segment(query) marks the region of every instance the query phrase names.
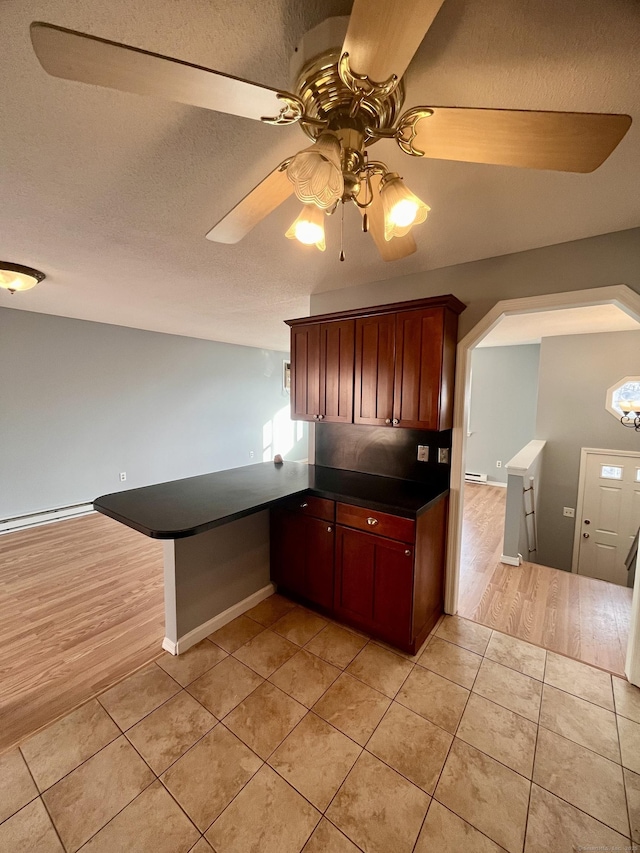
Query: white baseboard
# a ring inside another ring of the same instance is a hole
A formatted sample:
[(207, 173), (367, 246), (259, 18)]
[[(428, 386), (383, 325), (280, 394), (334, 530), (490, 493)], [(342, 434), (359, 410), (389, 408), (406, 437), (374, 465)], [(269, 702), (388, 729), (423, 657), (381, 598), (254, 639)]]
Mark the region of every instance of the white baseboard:
[(522, 562), (522, 555), (518, 554), (518, 556), (514, 557), (502, 554), (500, 558), (501, 563), (513, 566), (520, 566)]
[(175, 643), (165, 637), (162, 644), (162, 648), (171, 654), (176, 655), (183, 653), (212, 633), (230, 622), (267, 598), (275, 592), (276, 588), (274, 584), (270, 583), (261, 589), (194, 629), (178, 639)]
[(0, 535), (7, 533), (77, 517), (89, 514), (95, 511), (92, 503), (86, 503), (42, 511), (22, 516), (0, 520)]

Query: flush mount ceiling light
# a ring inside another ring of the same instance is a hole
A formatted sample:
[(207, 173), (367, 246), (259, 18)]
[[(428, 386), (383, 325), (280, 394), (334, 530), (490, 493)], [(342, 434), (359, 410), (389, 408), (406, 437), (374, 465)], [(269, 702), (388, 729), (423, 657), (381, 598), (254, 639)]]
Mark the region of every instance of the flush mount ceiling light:
[(350, 18), (329, 18), (302, 37), (292, 59), (292, 92), (274, 89), (193, 64), (38, 21), (31, 24), (31, 39), (38, 61), (53, 76), (174, 101), (276, 125), (297, 124), (315, 144), (294, 155), (275, 169), (210, 230), (206, 238), (221, 243), (236, 243), (295, 191), (299, 199), (330, 212), (340, 203), (354, 202), (362, 210), (364, 230), (369, 230), (383, 259), (396, 260), (417, 251), (410, 228), (424, 219), (428, 208), (405, 189), (394, 171), (369, 161), (368, 149), (380, 139), (394, 139), (402, 152), (410, 156), (535, 169), (590, 173), (607, 159), (632, 125), (629, 115), (420, 105), (402, 112), (405, 94), (402, 78), (444, 0), (403, 0), (402, 4), (381, 0), (354, 0)]
[(12, 294), (18, 291), (25, 291), (30, 289), (46, 278), (45, 274), (37, 270), (22, 265), (5, 262), (0, 261), (0, 287), (4, 288)]

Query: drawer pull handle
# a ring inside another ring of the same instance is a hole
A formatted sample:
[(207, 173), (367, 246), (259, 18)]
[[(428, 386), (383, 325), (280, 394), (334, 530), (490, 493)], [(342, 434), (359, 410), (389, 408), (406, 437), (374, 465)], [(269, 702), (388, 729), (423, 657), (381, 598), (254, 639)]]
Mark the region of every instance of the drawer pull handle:
[(405, 553), (405, 556), (411, 556), (411, 551), (410, 549), (406, 549), (404, 553)]
[(369, 517), (367, 519), (367, 524), (371, 526), (375, 526), (379, 523), (377, 518)]
[(306, 502), (304, 502), (300, 504), (300, 508), (303, 509), (308, 507), (308, 503)]

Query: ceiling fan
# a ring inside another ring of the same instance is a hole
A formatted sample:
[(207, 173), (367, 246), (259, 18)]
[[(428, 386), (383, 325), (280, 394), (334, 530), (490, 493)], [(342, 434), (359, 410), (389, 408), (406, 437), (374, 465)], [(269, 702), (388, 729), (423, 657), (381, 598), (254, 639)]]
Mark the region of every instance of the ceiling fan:
[(444, 0), (405, 0), (401, 5), (384, 0), (355, 0), (350, 19), (330, 18), (303, 38), (297, 51), (295, 92), (281, 91), (186, 62), (38, 21), (31, 24), (31, 39), (37, 57), (46, 72), (54, 76), (144, 95), (151, 95), (277, 125), (299, 124), (313, 144), (283, 161), (208, 232), (208, 240), (235, 244), (293, 193), (303, 202), (303, 211), (285, 235), (325, 250), (324, 216), (352, 201), (363, 214), (363, 230), (370, 231), (383, 260), (397, 260), (417, 250), (410, 228), (424, 220), (430, 208), (408, 190), (399, 174), (369, 155), (369, 148), (381, 138), (393, 138), (405, 154), (421, 157), (574, 172), (592, 172), (612, 153), (632, 123), (628, 115), (451, 107), (418, 106), (401, 113), (404, 100), (403, 75)]

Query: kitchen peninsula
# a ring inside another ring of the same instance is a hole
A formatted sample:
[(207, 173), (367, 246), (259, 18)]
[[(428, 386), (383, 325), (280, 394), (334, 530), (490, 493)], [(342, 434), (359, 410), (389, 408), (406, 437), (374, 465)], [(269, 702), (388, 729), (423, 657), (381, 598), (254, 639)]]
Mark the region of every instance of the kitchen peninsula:
[[(322, 526), (326, 534), (334, 534), (335, 508), (350, 507), (383, 526), (392, 518), (406, 523), (401, 544), (395, 532), (380, 531), (396, 551), (413, 553), (413, 524), (422, 529), (422, 518), (430, 518), (429, 510), (437, 504), (446, 505), (447, 485), (443, 478), (436, 478), (430, 484), (294, 462), (263, 463), (102, 496), (93, 502), (96, 510), (148, 536), (165, 540), (164, 561), (165, 585), (165, 650), (180, 653), (272, 593), (271, 575), (285, 591), (314, 606), (293, 584), (282, 584), (283, 571), (295, 569), (296, 554), (287, 555), (288, 566), (278, 565), (278, 554), (295, 545), (292, 538), (279, 541), (275, 529), (277, 515), (309, 512), (309, 519), (315, 520), (315, 500), (324, 502)], [(273, 509), (274, 521), (270, 537), (269, 509)], [(333, 539), (331, 535), (331, 565), (326, 565), (333, 573)], [(346, 520), (346, 524), (357, 530), (358, 520)]]

